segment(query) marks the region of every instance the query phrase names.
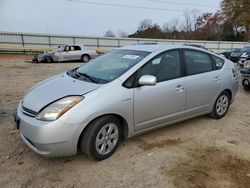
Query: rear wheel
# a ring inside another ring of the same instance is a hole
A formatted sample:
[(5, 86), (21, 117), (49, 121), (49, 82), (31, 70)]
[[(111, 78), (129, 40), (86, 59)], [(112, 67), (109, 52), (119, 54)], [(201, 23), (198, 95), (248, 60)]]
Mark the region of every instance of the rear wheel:
[(231, 101), (229, 93), (226, 91), (225, 91), (221, 93), (217, 99), (214, 105), (213, 110), (209, 115), (211, 115), (209, 116), (215, 119), (219, 119), (223, 118), (226, 114), (229, 108), (230, 104), (230, 99)]
[(92, 122), (87, 128), (81, 137), (80, 144), (80, 148), (83, 153), (87, 154), (88, 157), (98, 161), (103, 160), (111, 156), (116, 150), (119, 144), (121, 137), (121, 125), (120, 121), (116, 117), (109, 115), (110, 116), (105, 116), (97, 119)]
[(85, 63), (89, 61), (90, 59), (89, 55), (83, 55), (81, 59), (83, 63), (84, 61)]

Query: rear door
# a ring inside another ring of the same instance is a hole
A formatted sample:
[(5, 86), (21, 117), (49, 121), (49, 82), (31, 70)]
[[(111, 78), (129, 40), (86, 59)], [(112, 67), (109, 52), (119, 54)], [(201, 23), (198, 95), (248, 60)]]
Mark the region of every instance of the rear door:
[(183, 51), (183, 55), (185, 63), (187, 77), (186, 78), (186, 116), (190, 116), (202, 114), (210, 112), (212, 105), (213, 107), (214, 98), (219, 95), (219, 91), (221, 87), (221, 79), (220, 70), (217, 69), (211, 58), (209, 54), (201, 51), (185, 49)]
[(69, 60), (80, 60), (81, 58), (82, 52), (80, 46), (71, 46), (70, 49), (69, 56)]
[(62, 51), (60, 57), (59, 56), (59, 61), (68, 61), (70, 57), (70, 52), (69, 54), (70, 50), (70, 46), (65, 46), (64, 50)]

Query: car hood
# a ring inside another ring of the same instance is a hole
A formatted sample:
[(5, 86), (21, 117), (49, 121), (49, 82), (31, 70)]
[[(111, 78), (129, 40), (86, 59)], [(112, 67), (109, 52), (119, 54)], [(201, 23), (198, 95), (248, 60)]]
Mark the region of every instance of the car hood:
[(234, 52), (229, 56), (234, 57), (239, 57), (245, 52)]
[(83, 95), (96, 89), (101, 86), (98, 84), (92, 83), (80, 80), (75, 79), (69, 76), (65, 73), (64, 73), (48, 79), (34, 86), (25, 96), (22, 102), (22, 106), (33, 111), (38, 112), (43, 108), (49, 104), (53, 102), (66, 96), (81, 95)]

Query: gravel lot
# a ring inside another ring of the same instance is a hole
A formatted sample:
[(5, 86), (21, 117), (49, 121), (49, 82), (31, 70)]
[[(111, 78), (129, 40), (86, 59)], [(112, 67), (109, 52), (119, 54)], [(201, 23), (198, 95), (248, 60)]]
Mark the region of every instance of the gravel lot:
[(163, 128), (122, 142), (115, 154), (109, 159), (99, 162), (91, 161), (81, 154), (72, 157), (49, 159), (38, 156), (32, 152), (22, 142), (18, 131), (14, 129), (13, 114), (14, 113), (18, 102), (24, 95), (28, 89), (38, 82), (56, 74), (80, 65), (82, 63), (38, 64), (23, 61), (30, 57), (20, 56), (0, 56), (0, 168), (0, 187), (96, 187), (181, 187), (209, 187), (214, 188), (219, 187), (246, 188), (250, 186), (250, 92), (246, 92), (240, 87), (236, 100), (231, 107), (226, 117), (220, 120), (214, 120), (204, 116), (186, 121), (181, 123)]

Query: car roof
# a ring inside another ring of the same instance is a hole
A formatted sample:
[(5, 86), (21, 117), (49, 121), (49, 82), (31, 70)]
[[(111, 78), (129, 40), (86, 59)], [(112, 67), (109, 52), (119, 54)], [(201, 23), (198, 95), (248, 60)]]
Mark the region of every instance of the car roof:
[(201, 51), (205, 51), (207, 52), (207, 50), (205, 50), (205, 49), (192, 46), (184, 45), (154, 45), (156, 44), (152, 45), (151, 44), (149, 45), (131, 45), (123, 47), (118, 48), (115, 50), (132, 50), (139, 51), (152, 52), (150, 53), (154, 52), (158, 50), (167, 50), (179, 48), (192, 49), (200, 50)]

